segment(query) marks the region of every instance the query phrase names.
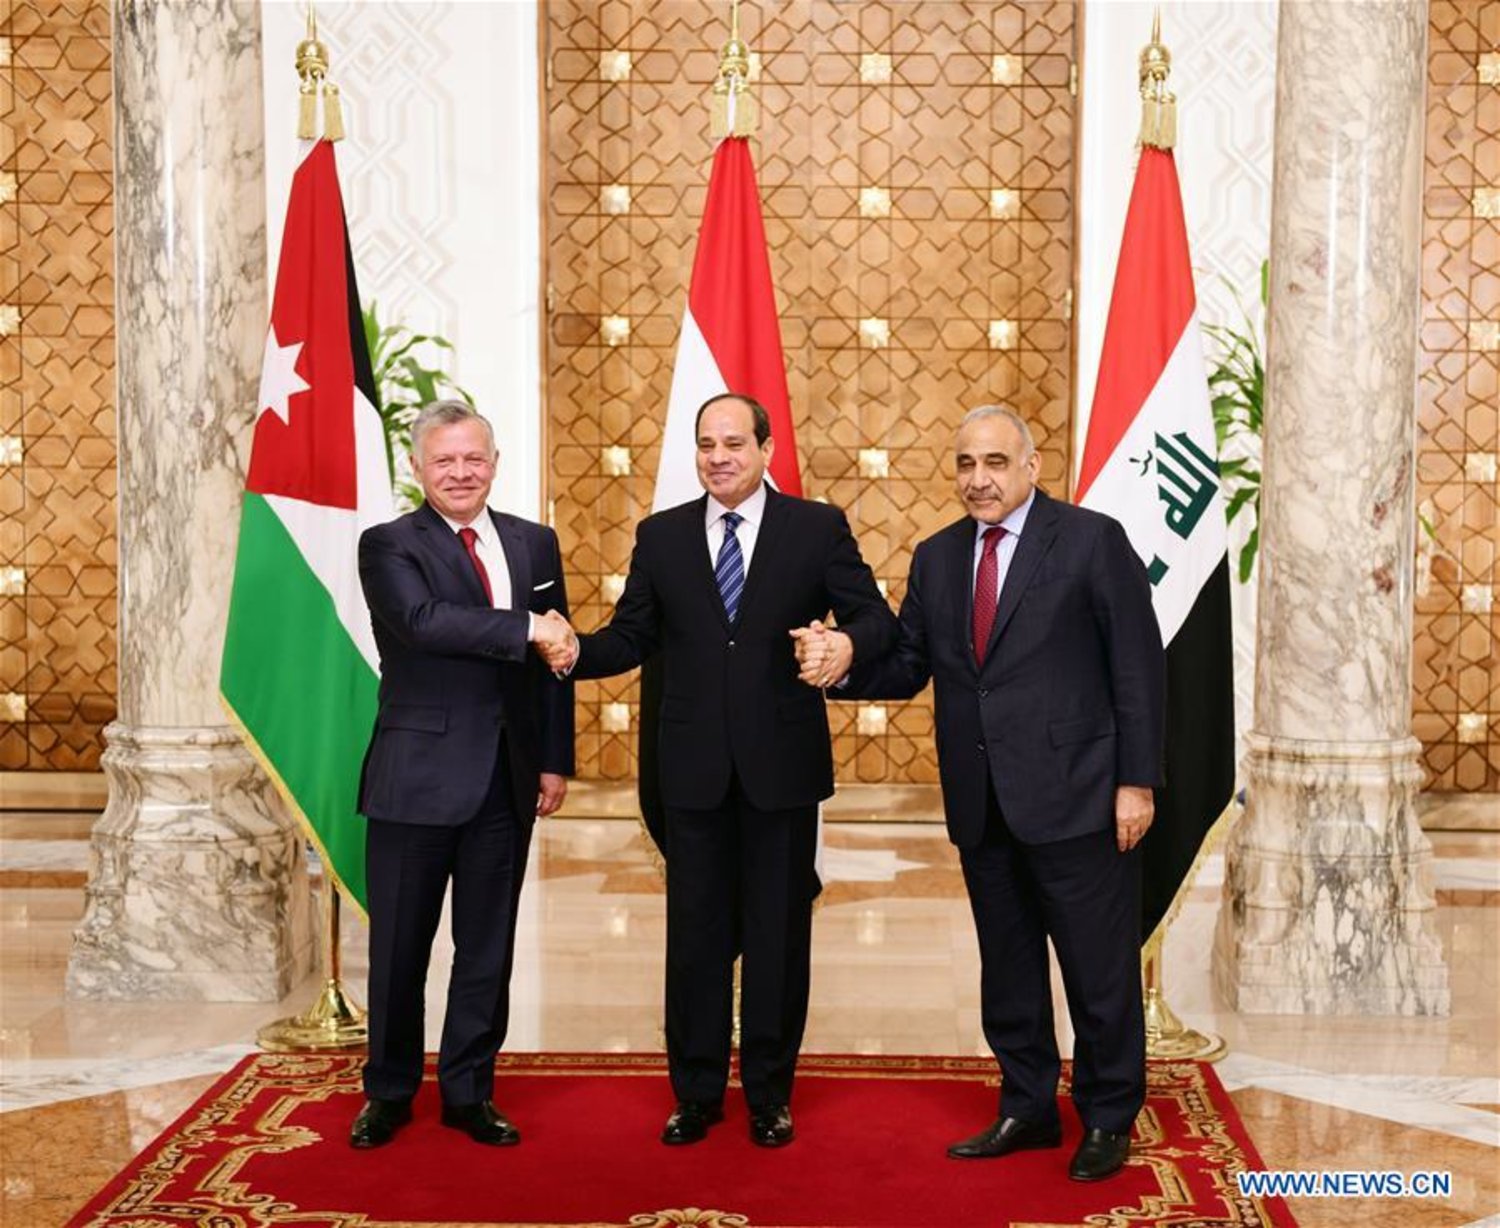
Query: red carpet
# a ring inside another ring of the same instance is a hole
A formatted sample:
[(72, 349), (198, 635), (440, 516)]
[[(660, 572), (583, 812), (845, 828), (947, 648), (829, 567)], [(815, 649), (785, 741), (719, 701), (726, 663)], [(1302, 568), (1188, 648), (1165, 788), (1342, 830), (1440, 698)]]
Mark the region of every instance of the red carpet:
[(344, 1140), (359, 1104), (359, 1057), (259, 1055), (230, 1071), (70, 1222), (80, 1228), (261, 1228), (413, 1228), (437, 1225), (624, 1225), (633, 1228), (894, 1228), (1081, 1224), (1118, 1228), (1137, 1225), (1250, 1226), (1293, 1225), (1284, 1203), (1238, 1197), (1233, 1172), (1263, 1166), (1211, 1067), (1193, 1063), (1154, 1063), (1130, 1164), (1120, 1177), (1093, 1186), (1070, 1182), (1064, 1173), (1080, 1129), (1068, 1104), (1063, 1148), (974, 1163), (946, 1160), (943, 1146), (991, 1121), (996, 1103), (995, 1067), (988, 1059), (803, 1057), (793, 1106), (799, 1138), (788, 1148), (768, 1152), (749, 1143), (740, 1093), (731, 1090), (727, 1120), (696, 1146), (666, 1149), (655, 1140), (672, 1100), (660, 1056), (542, 1055), (502, 1056), (496, 1100), (523, 1132), (519, 1148), (487, 1149), (438, 1124), (436, 1087), (423, 1087), (415, 1120), (386, 1149), (355, 1153)]

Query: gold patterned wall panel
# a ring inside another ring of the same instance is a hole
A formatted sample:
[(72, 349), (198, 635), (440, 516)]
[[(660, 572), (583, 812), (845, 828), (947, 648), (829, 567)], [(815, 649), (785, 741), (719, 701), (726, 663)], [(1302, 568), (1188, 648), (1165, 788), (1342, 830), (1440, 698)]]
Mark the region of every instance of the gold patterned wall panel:
[[(1075, 9), (1071, 3), (791, 2), (742, 5), (742, 31), (757, 55), (762, 124), (754, 147), (782, 325), (805, 492), (845, 507), (876, 575), (899, 601), (914, 543), (956, 515), (947, 453), (961, 412), (985, 400), (1007, 399), (1032, 420), (1042, 449), (1044, 484), (1065, 495), (1069, 460), (1073, 208)], [(649, 512), (673, 360), (711, 158), (707, 98), (726, 31), (728, 5), (669, 0), (555, 0), (544, 7), (545, 98), (543, 171), (549, 313), (544, 343), (550, 498), (568, 563), (578, 624), (589, 629), (605, 621), (628, 561), (636, 521)], [(935, 782), (930, 701), (905, 705), (831, 705), (841, 781)], [(580, 775), (617, 780), (634, 775), (635, 684), (632, 676), (579, 686)]]
[(0, 769), (96, 769), (102, 728), (116, 712), (116, 574), (110, 16), (105, 0), (8, 0), (0, 9), (0, 387)]
[(1419, 394), (1419, 509), (1434, 535), (1418, 532), (1422, 553), (1415, 621), (1414, 730), (1422, 742), (1428, 789), (1500, 791), (1500, 569), (1500, 522), (1497, 517), (1497, 460), (1500, 456), (1500, 0), (1467, 0), (1430, 5), (1428, 116), (1424, 204), (1423, 371)]

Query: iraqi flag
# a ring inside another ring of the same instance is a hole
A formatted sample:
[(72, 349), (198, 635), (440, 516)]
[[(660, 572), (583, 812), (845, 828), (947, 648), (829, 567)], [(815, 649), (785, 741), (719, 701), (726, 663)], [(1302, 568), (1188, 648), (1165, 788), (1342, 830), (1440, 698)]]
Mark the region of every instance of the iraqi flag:
[(222, 701), (342, 888), (364, 908), (364, 823), (355, 813), (360, 770), (377, 707), (378, 658), (357, 572), (357, 541), (362, 530), (394, 516), (389, 469), (363, 327), (332, 143), (309, 143), (293, 177), (276, 280), (242, 514), (220, 683)]
[(1168, 150), (1143, 148), (1129, 205), (1075, 501), (1120, 520), (1147, 568), (1167, 659), (1166, 786), (1157, 792), (1155, 821), (1143, 841), (1143, 940), (1172, 916), (1173, 905), (1208, 835), (1230, 802), (1234, 783), (1234, 734), (1230, 597), (1225, 508), (1218, 472), (1217, 450), (1181, 196), (1173, 156)]
[[(800, 496), (802, 491), (777, 310), (757, 185), (747, 137), (729, 137), (720, 142), (714, 157), (674, 368), (652, 509), (657, 512), (696, 499), (703, 493), (696, 473), (694, 423), (698, 408), (711, 397), (733, 391), (754, 398), (767, 410), (776, 447), (768, 469), (771, 482), (782, 492)], [(663, 845), (664, 821), (659, 788), (656, 715), (660, 703), (661, 671), (653, 660), (642, 669), (639, 738), (639, 797), (647, 827), (659, 846)]]

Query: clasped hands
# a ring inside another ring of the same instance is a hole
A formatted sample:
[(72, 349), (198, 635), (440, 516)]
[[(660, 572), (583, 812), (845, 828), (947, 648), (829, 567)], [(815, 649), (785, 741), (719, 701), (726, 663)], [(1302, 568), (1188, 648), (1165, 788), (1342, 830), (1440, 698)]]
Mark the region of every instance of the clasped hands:
[(810, 686), (824, 688), (838, 683), (849, 673), (853, 663), (854, 653), (852, 641), (846, 633), (826, 627), (821, 621), (815, 620), (805, 628), (796, 628), (788, 631), (794, 642), (794, 651), (800, 668), (799, 679)]
[(566, 618), (556, 610), (550, 610), (534, 617), (532, 642), (536, 650), (556, 676), (562, 677), (572, 670), (578, 659), (579, 647), (577, 636)]

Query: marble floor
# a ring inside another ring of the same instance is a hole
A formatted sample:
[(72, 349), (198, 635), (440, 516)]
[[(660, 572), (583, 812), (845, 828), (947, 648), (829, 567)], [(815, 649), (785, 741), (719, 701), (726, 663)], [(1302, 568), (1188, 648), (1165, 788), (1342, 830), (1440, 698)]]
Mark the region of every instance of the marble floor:
[[(1231, 1050), (1218, 1068), (1269, 1168), (1451, 1171), (1454, 1191), (1448, 1200), (1300, 1199), (1292, 1207), (1302, 1225), (1500, 1226), (1500, 832), (1436, 831), (1438, 926), (1452, 967), (1453, 1013), (1446, 1019), (1247, 1017), (1223, 1010), (1210, 989), (1209, 952), (1223, 863), (1207, 858), (1165, 945), (1165, 994), (1188, 1023), (1223, 1034)], [(90, 813), (0, 813), (0, 1222), (10, 1228), (54, 1228), (251, 1046), (258, 1026), (306, 1006), (312, 982), (279, 1005), (104, 1004), (67, 1001), (62, 988), (72, 929), (81, 917)], [(825, 897), (815, 921), (813, 1001), (805, 1048), (823, 1052), (981, 1054), (976, 946), (955, 854), (938, 827), (923, 824), (841, 823), (828, 827)], [(662, 885), (650, 847), (633, 819), (572, 818), (540, 824), (522, 907), (511, 1050), (659, 1050), (663, 925)], [(346, 984), (361, 998), (365, 968), (363, 927), (346, 920), (343, 949)], [(438, 1025), (449, 952), (439, 946), (429, 987), (429, 1023)]]

